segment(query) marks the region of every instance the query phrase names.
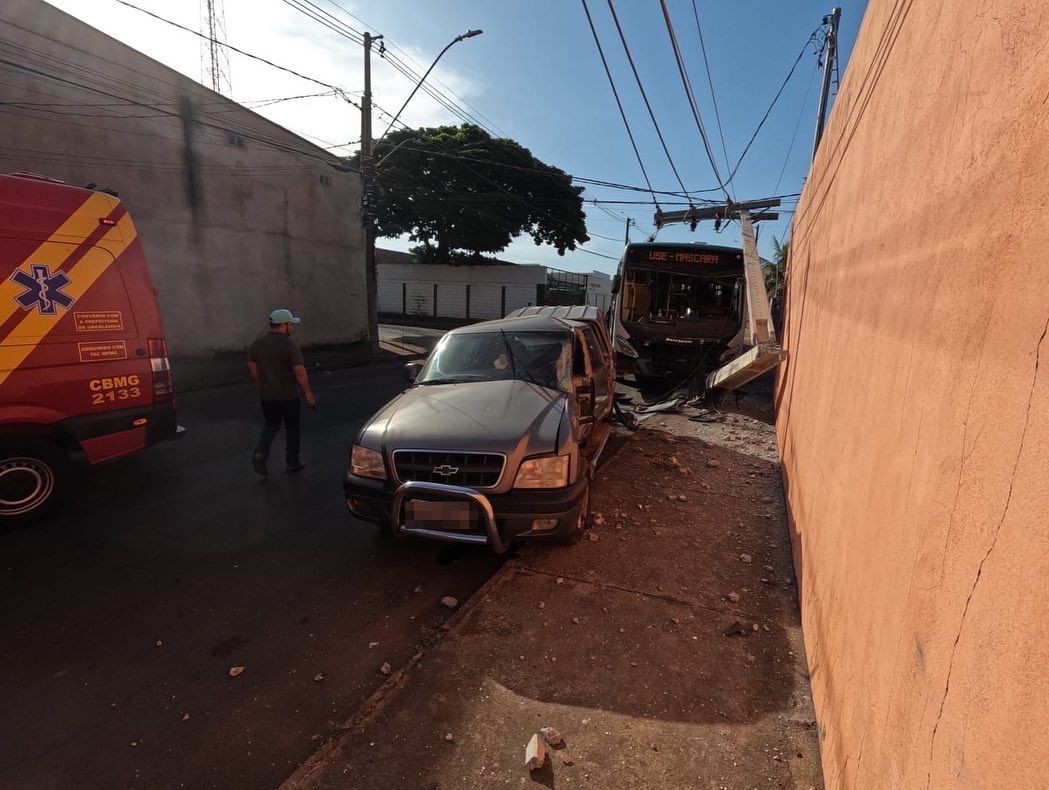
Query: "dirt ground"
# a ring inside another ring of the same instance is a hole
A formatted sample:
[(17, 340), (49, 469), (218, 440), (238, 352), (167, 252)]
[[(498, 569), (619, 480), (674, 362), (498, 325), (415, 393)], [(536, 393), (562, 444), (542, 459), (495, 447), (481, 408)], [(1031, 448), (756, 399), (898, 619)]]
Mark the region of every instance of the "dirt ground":
[[(749, 417), (729, 414), (717, 423), (691, 422), (685, 415), (652, 415), (600, 470), (594, 491), (595, 523), (588, 538), (574, 547), (526, 547), (458, 615), (445, 638), (397, 677), (388, 694), (288, 782), (288, 787), (457, 789), (520, 786), (618, 788), (822, 788), (819, 748), (805, 667), (774, 436), (771, 426)], [(545, 766), (531, 773), (524, 767), (525, 747), (532, 735), (544, 726), (558, 729), (567, 748), (549, 751)]]

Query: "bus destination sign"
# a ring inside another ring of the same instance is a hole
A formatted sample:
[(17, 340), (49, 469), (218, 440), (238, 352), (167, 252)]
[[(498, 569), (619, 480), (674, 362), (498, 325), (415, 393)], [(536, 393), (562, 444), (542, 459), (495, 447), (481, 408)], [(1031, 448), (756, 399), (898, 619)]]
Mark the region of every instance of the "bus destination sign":
[(650, 262), (697, 264), (719, 264), (720, 258), (717, 253), (676, 249), (657, 249), (649, 248), (640, 250), (639, 261)]

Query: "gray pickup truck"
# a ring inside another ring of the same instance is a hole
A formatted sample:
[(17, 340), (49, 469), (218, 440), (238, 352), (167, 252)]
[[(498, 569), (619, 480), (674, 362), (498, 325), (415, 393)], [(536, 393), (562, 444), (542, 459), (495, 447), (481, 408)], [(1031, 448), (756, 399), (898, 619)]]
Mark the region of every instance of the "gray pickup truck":
[(354, 442), (344, 484), (347, 506), (354, 515), (401, 534), (454, 542), (487, 545), (502, 554), (513, 541), (577, 542), (589, 522), (591, 476), (611, 431), (615, 381), (614, 359), (609, 336), (598, 309), (591, 307), (532, 307), (513, 312), (507, 318), (458, 328), (446, 334), (426, 361), (408, 364), (405, 373), (412, 385), (369, 419)]

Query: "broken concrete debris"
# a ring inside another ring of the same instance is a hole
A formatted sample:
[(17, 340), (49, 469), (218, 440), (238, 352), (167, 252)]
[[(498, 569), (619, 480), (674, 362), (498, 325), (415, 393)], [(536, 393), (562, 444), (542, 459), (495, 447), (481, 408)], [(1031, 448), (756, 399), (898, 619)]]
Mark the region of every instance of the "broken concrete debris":
[(744, 624), (737, 620), (723, 630), (722, 633), (725, 636), (746, 636), (749, 630)]
[(538, 733), (532, 736), (526, 748), (525, 761), (525, 766), (530, 772), (542, 767), (545, 763), (546, 757), (546, 751), (544, 741)]
[(540, 732), (546, 744), (551, 748), (557, 750), (564, 749), (566, 746), (564, 739), (558, 730), (552, 727), (542, 727)]
[(384, 662), (380, 668), (380, 673), (386, 676), (391, 675), (392, 669), (388, 662)]
[(456, 608), (459, 603), (457, 599), (451, 596), (445, 596), (440, 600), (441, 605), (447, 608), (452, 609)]
[(245, 671), (245, 667), (241, 666), (234, 666), (229, 669), (228, 673), (231, 678), (235, 678), (241, 675)]

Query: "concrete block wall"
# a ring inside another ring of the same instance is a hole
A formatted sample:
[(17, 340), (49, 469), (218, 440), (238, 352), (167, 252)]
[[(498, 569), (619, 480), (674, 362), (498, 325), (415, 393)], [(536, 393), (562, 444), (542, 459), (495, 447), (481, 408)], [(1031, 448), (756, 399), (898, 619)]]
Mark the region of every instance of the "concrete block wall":
[(948, 4), (872, 0), (795, 217), (789, 266), (784, 339), (787, 357), (778, 377), (777, 419), (808, 658), (828, 788), (1049, 788), (1049, 584), (1049, 268), (1044, 264), (1049, 243), (1049, 46), (1049, 4), (1027, 0), (961, 0)]
[[(345, 343), (365, 338), (367, 327), (363, 234), (353, 216), (361, 195), (358, 175), (337, 171), (326, 164), (333, 158), (325, 151), (39, 0), (5, 0), (0, 18), (0, 37), (14, 60), (59, 78), (54, 80), (14, 67), (7, 68), (0, 90), (0, 172), (33, 171), (80, 186), (92, 182), (119, 192), (137, 227), (147, 257), (173, 356), (208, 356), (219, 351), (238, 351), (266, 328), (266, 315), (275, 307), (287, 307), (304, 317), (297, 336), (304, 345)], [(83, 119), (39, 105), (91, 105), (91, 118)]]
[[(541, 266), (502, 264), (453, 266), (379, 262), (378, 266), (379, 312), (384, 313), (453, 318), (486, 319), (498, 318), (515, 309), (537, 303), (541, 289), (546, 284), (546, 269)], [(436, 310), (433, 302), (436, 287)]]

